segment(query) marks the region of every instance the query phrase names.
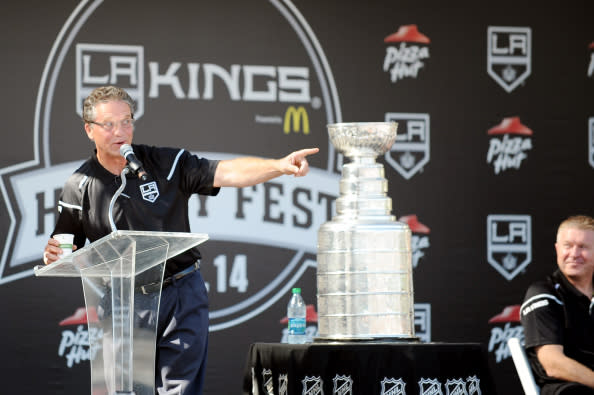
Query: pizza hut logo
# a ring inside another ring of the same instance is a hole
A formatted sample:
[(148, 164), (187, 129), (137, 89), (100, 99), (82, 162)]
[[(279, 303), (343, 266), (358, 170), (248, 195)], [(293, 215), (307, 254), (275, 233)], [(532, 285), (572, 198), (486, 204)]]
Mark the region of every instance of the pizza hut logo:
[(386, 49), (386, 54), (384, 58), (383, 71), (389, 73), (391, 82), (395, 83), (405, 78), (417, 78), (420, 69), (424, 67), (426, 59), (429, 59), (429, 47), (430, 39), (425, 35), (419, 32), (417, 26), (413, 24), (401, 26), (398, 31), (385, 37), (384, 42), (390, 45)]
[(102, 346), (103, 330), (95, 326), (91, 326), (87, 327), (89, 322), (96, 323), (99, 321), (96, 309), (90, 307), (88, 311), (83, 307), (80, 307), (70, 316), (60, 321), (59, 325), (63, 327), (72, 326), (76, 326), (76, 330), (70, 329), (63, 329), (60, 342), (58, 349), (58, 356), (65, 359), (67, 368), (70, 368), (82, 362), (94, 360), (101, 351)]
[(413, 269), (417, 269), (420, 259), (425, 256), (425, 252), (430, 246), (429, 233), (430, 235), (430, 228), (419, 221), (417, 215), (413, 215), (402, 216), (399, 221), (407, 224), (412, 232), (412, 238), (411, 242), (412, 246), (412, 261)]
[(509, 358), (511, 354), (507, 342), (510, 338), (515, 337), (523, 341), (524, 337), (523, 327), (520, 323), (520, 305), (511, 305), (506, 307), (498, 314), (489, 319), (488, 324), (495, 324), (491, 329), (490, 339), (488, 345), (488, 352), (493, 354), (495, 358), (495, 362), (499, 363)]
[(487, 163), (492, 165), (496, 175), (504, 171), (511, 169), (520, 169), (523, 162), (528, 156), (528, 152), (533, 148), (533, 144), (532, 140), (533, 132), (530, 128), (522, 124), (519, 117), (511, 117), (502, 119), (501, 123), (489, 129), (487, 133), (491, 138), (489, 142), (489, 149), (487, 155)]

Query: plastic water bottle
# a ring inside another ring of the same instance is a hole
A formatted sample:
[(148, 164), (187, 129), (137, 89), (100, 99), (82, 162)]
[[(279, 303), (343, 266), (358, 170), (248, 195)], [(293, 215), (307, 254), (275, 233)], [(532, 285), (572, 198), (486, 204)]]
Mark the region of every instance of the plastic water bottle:
[(288, 343), (293, 344), (302, 344), (306, 342), (306, 337), (305, 333), (306, 325), (306, 306), (302, 297), (300, 288), (292, 288), (292, 296), (287, 308), (288, 326)]

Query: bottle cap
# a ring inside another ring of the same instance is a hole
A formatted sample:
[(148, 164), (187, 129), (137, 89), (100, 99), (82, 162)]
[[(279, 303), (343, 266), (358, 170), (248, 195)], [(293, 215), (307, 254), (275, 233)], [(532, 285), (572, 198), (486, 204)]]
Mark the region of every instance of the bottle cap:
[(293, 288), (292, 291), (293, 294), (298, 293), (300, 294), (301, 292), (301, 288)]

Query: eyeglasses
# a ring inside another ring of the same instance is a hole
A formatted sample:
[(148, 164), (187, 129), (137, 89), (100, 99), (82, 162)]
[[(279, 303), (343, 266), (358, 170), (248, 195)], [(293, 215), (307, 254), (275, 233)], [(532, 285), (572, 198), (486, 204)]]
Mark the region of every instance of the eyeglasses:
[(93, 121), (88, 121), (88, 123), (93, 124), (95, 124), (101, 127), (108, 132), (110, 132), (114, 130), (118, 124), (123, 129), (127, 129), (131, 128), (134, 124), (134, 119), (130, 118), (126, 118), (118, 122), (114, 122), (110, 121), (102, 123), (97, 122)]

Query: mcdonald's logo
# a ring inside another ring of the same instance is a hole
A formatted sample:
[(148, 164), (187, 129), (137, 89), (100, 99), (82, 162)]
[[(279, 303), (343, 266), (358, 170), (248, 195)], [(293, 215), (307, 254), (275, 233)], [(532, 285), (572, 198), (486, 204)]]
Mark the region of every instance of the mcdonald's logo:
[(283, 129), (285, 134), (289, 134), (291, 130), (291, 119), (292, 121), (292, 130), (296, 132), (300, 132), (301, 128), (301, 122), (303, 125), (303, 133), (308, 135), (310, 130), (309, 125), (309, 120), (308, 115), (304, 107), (299, 105), (298, 109), (291, 105), (287, 108), (284, 119)]

